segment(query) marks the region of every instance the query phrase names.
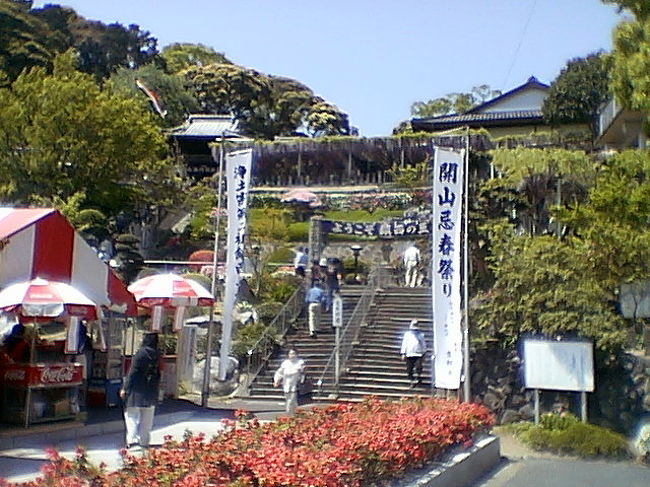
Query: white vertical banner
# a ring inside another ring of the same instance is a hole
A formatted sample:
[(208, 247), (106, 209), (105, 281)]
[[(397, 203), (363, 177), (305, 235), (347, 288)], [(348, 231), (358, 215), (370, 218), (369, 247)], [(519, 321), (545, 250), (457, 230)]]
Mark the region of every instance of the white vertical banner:
[(462, 354), (461, 307), (461, 265), (462, 247), (461, 243), (462, 211), (464, 184), (464, 151), (458, 152), (446, 149), (435, 148), (433, 179), (432, 263), (432, 283), (434, 347), (433, 367), (435, 388), (459, 389), (463, 360)]
[(225, 381), (229, 356), (231, 351), (233, 314), (240, 282), (240, 275), (243, 269), (245, 253), (244, 248), (247, 229), (247, 208), (252, 160), (252, 149), (229, 152), (226, 156), (227, 212), (228, 219), (227, 228), (227, 251), (225, 275), (225, 287), (223, 303), (222, 332), (219, 367), (219, 380)]

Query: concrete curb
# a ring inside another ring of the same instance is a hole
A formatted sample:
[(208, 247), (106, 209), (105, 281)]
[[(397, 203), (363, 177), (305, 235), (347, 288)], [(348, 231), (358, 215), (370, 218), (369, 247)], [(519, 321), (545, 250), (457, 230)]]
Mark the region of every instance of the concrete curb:
[[(46, 443), (53, 445), (59, 442), (63, 441), (83, 438), (91, 436), (97, 436), (122, 432), (125, 430), (124, 421), (121, 419), (101, 423), (89, 424), (81, 424), (69, 423), (62, 427), (46, 431), (27, 431), (15, 436), (0, 437), (0, 455), (2, 451), (20, 448), (27, 448), (31, 447), (36, 443), (42, 444)], [(154, 427), (166, 426), (175, 423), (185, 421), (192, 417), (193, 413), (189, 411), (179, 411), (181, 412), (168, 413), (156, 415), (154, 419)]]
[(500, 449), (500, 442), (498, 437), (490, 436), (479, 440), (469, 450), (459, 453), (452, 453), (442, 462), (423, 474), (419, 475), (415, 480), (393, 484), (393, 487), (461, 487), (468, 486), (481, 477), (496, 467), (501, 462)]

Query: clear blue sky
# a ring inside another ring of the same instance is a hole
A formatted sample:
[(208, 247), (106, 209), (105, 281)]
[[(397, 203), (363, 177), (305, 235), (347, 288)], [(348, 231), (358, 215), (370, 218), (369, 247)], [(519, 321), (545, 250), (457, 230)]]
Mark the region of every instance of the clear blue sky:
[(137, 24), (159, 40), (159, 49), (173, 42), (203, 43), (223, 53), (234, 62), (266, 73), (291, 77), (308, 85), (312, 90), (348, 113), (352, 124), (365, 136), (387, 135), (401, 121), (410, 118), (410, 106), (414, 101), (436, 98), (451, 92), (466, 92), (483, 83), (503, 92), (522, 84), (532, 75), (549, 84), (571, 58), (584, 56), (598, 50), (611, 50), (611, 30), (621, 19), (615, 8), (595, 0), (387, 0), (325, 0), (321, 1), (277, 0), (86, 0), (36, 1), (35, 7), (50, 3), (68, 5), (86, 18), (107, 23)]

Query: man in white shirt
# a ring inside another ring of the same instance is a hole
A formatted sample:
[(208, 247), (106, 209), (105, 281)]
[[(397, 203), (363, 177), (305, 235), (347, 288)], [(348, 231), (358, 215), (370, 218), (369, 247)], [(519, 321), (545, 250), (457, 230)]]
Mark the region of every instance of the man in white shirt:
[(305, 365), (304, 360), (298, 358), (297, 352), (291, 348), (288, 353), (287, 357), (276, 371), (274, 375), (274, 387), (278, 387), (282, 382), (285, 399), (285, 408), (287, 413), (292, 414), (295, 410), (297, 406), (297, 402), (298, 384), (304, 380), (304, 373)]
[(418, 267), (420, 263), (420, 250), (413, 244), (411, 244), (404, 253), (403, 257), (403, 261), (405, 269), (405, 286), (412, 287), (416, 287), (418, 280)]
[[(418, 321), (414, 319), (410, 321), (409, 329), (405, 333), (403, 337), (400, 351), (402, 359), (406, 361), (406, 369), (408, 378), (412, 388), (418, 383), (421, 383), (423, 366), (422, 359), (426, 350), (426, 342), (423, 334), (418, 327)], [(414, 375), (414, 370), (417, 374), (417, 382)]]
[(305, 276), (305, 271), (309, 261), (308, 252), (307, 248), (298, 247), (294, 260), (294, 266), (295, 274), (303, 279)]

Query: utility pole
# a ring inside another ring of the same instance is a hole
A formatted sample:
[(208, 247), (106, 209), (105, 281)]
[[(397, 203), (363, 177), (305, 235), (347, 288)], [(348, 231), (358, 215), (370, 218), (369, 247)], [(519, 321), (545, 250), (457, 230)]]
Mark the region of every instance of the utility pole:
[[(220, 226), (220, 218), (222, 206), (223, 180), (223, 166), (225, 154), (225, 132), (221, 133), (221, 143), (219, 156), (218, 196), (215, 234), (213, 250), (213, 270), (211, 284), (211, 292), (214, 298), (216, 305), (216, 289)], [(212, 352), (212, 346), (214, 338), (214, 304), (210, 307), (208, 323), (207, 346), (201, 396), (201, 407), (208, 407), (210, 379)]]

